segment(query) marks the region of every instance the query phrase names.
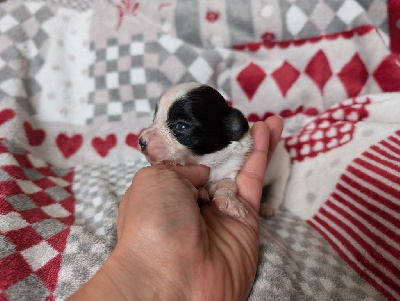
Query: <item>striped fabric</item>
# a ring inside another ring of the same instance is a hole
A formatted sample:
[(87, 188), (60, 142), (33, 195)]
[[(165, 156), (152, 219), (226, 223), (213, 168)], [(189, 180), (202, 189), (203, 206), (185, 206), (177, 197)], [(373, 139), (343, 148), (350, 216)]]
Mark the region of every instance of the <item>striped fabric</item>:
[(393, 135), (373, 146), (359, 157), (354, 160), (341, 177), (334, 191), (316, 215), (308, 221), (313, 226), (327, 239), (341, 256), (362, 276), (379, 291), (391, 300), (400, 300), (400, 130)]

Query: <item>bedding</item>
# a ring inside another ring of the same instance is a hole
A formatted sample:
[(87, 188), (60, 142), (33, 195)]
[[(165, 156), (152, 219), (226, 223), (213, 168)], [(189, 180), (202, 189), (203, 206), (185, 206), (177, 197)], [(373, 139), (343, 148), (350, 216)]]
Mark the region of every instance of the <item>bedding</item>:
[(115, 245), (118, 204), (136, 171), (148, 164), (137, 148), (137, 139), (142, 129), (150, 124), (157, 100), (162, 91), (180, 82), (196, 81), (208, 84), (219, 90), (231, 105), (239, 109), (252, 121), (262, 120), (275, 113), (286, 120), (282, 139), (291, 156), (291, 174), (285, 194), (285, 200), (277, 217), (260, 220), (259, 263), (255, 282), (248, 300), (400, 300), (400, 0), (314, 0), (310, 1), (292, 0), (211, 1), (189, 0), (34, 0), (0, 1), (0, 300), (63, 300), (85, 283), (100, 267)]

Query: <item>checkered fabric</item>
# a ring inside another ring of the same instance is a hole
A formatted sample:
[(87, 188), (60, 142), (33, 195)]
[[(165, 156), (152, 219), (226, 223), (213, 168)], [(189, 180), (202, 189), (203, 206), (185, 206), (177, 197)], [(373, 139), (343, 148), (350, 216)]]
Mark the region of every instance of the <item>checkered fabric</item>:
[(260, 234), (259, 265), (252, 293), (250, 294), (249, 301), (264, 300), (376, 300), (387, 300), (376, 291), (347, 264), (336, 252), (318, 233), (315, 229), (286, 209), (282, 208), (277, 216), (272, 219), (260, 219)]
[[(95, 84), (95, 91), (89, 94), (90, 103), (94, 103), (94, 113), (93, 120), (100, 116), (106, 116), (108, 121), (121, 121), (123, 113), (127, 112), (136, 111), (140, 114), (150, 114), (152, 108), (147, 98), (146, 81), (146, 71), (144, 67), (145, 46), (143, 41), (143, 37), (141, 36), (133, 36), (131, 43), (125, 44), (119, 44), (117, 38), (107, 39), (107, 46), (96, 49), (96, 45), (93, 41), (90, 48), (95, 52), (96, 58), (94, 65), (90, 67), (90, 76), (94, 78)], [(89, 118), (88, 123), (94, 122)]]
[(53, 3), (57, 5), (60, 5), (67, 8), (74, 9), (79, 11), (83, 11), (88, 10), (92, 7), (93, 3), (94, 0), (46, 0)]
[(289, 40), (305, 38), (313, 36), (317, 36), (323, 33), (331, 33), (335, 32), (346, 31), (352, 28), (372, 23), (383, 33), (387, 39), (388, 33), (386, 5), (386, 1), (382, 0), (364, 0), (360, 1), (348, 0), (335, 1), (323, 0), (306, 0), (296, 1), (284, 0), (280, 3), (282, 7), (281, 14), (284, 21), (282, 40)]
[[(77, 166), (74, 171), (75, 175), (73, 189), (75, 197), (77, 201), (75, 210), (76, 224), (84, 225), (92, 227), (93, 231), (96, 235), (102, 235), (107, 232), (113, 231), (114, 216), (109, 217), (104, 211), (110, 210), (106, 206), (114, 206), (114, 202), (118, 202), (129, 186), (132, 180), (134, 173), (140, 168), (149, 165), (143, 158), (136, 161), (129, 161), (125, 163), (113, 164), (109, 166)], [(111, 205), (109, 199), (113, 200)]]
[(35, 77), (41, 69), (45, 59), (46, 43), (48, 36), (42, 27), (54, 14), (50, 7), (42, 3), (33, 2), (23, 3), (10, 1), (0, 6), (0, 100), (6, 97), (14, 97), (19, 104), (29, 113), (33, 113), (34, 110), (29, 100), (40, 92), (41, 88)]
[[(236, 58), (232, 69), (238, 72), (223, 71), (222, 75), (231, 76), (233, 105), (242, 110), (251, 121), (263, 120), (274, 113), (287, 118), (300, 113), (310, 116), (315, 116), (320, 112), (335, 104), (338, 99), (345, 99), (367, 94), (394, 91), (399, 89), (400, 70), (396, 57), (392, 55), (382, 43), (380, 35), (370, 26), (363, 26), (346, 32), (321, 36), (315, 39), (307, 39), (299, 41), (272, 43), (249, 43), (234, 47), (244, 53), (236, 53)], [(268, 111), (262, 115), (258, 114), (259, 106), (268, 102)], [(373, 40), (383, 46), (372, 49), (368, 47)], [(299, 47), (305, 52), (298, 52), (295, 56), (293, 51)], [(268, 57), (274, 57), (275, 64), (269, 62)], [(247, 56), (249, 52), (255, 54), (251, 59)], [(393, 68), (393, 72), (387, 72), (388, 68)], [(241, 100), (247, 99), (248, 103)]]
[[(342, 179), (354, 179), (355, 159), (366, 161), (363, 168), (375, 170), (392, 159), (394, 148), (398, 158), (399, 104), (400, 92), (399, 36), (400, 0), (232, 0), (212, 1), (190, 0), (155, 1), (135, 0), (84, 1), (72, 0), (0, 1), (0, 300), (66, 299), (92, 276), (108, 256), (116, 242), (116, 223), (119, 200), (129, 185), (136, 170), (147, 164), (138, 150), (138, 136), (151, 122), (155, 104), (163, 91), (175, 84), (187, 81), (199, 81), (216, 87), (233, 107), (240, 109), (250, 121), (263, 120), (272, 114), (282, 115), (285, 122), (283, 137), (292, 160), (289, 182), (286, 187), (284, 204), (296, 217), (284, 210), (274, 219), (261, 221), (259, 268), (250, 300), (382, 300), (382, 295), (396, 301), (399, 279), (383, 275), (397, 275), (399, 245), (392, 237), (373, 236), (392, 253), (384, 255), (380, 244), (361, 248), (356, 226), (366, 233), (378, 225), (366, 217), (366, 224), (345, 223), (331, 213), (350, 215), (351, 211), (338, 209), (339, 195), (354, 195), (342, 190), (350, 185)], [(369, 190), (361, 189), (367, 213), (369, 203), (379, 201), (376, 197), (399, 193), (398, 181), (398, 163), (391, 174), (386, 170), (370, 177), (369, 187), (384, 181), (382, 194), (370, 194)], [(377, 268), (383, 271), (382, 283), (393, 290), (383, 289), (373, 272), (367, 275), (345, 257), (358, 249), (365, 256), (363, 248), (377, 258)], [(395, 133), (396, 137), (378, 160), (359, 156), (373, 145)], [(322, 222), (328, 226), (325, 241), (315, 229)], [(337, 247), (337, 237), (353, 239), (344, 249)], [(399, 222), (384, 225), (395, 233)], [(397, 209), (387, 209), (398, 222)], [(345, 229), (336, 236), (338, 227)]]
[[(130, 161), (123, 164), (113, 164), (109, 166), (77, 166), (74, 171), (73, 191), (76, 198), (75, 222), (68, 237), (67, 246), (63, 254), (63, 258), (61, 268), (59, 275), (60, 280), (54, 294), (57, 299), (64, 299), (90, 279), (102, 264), (114, 247), (116, 242), (116, 224), (119, 202), (122, 196), (128, 188), (136, 171), (149, 163), (142, 159), (135, 161)], [(84, 265), (78, 264), (85, 261)], [(75, 276), (80, 274), (80, 278)]]
[[(229, 46), (246, 42), (266, 39), (276, 41), (285, 41), (312, 37), (337, 32), (346, 31), (367, 24), (372, 24), (380, 31), (386, 41), (389, 35), (386, 0), (300, 0), (260, 1), (256, 4), (250, 1), (227, 0), (217, 4), (212, 4), (197, 0), (190, 2), (183, 0), (176, 0), (175, 24), (177, 37), (198, 46), (217, 46), (225, 42)], [(214, 26), (198, 24), (192, 20), (209, 20)], [(221, 36), (219, 32), (212, 32), (214, 28), (225, 31), (228, 38)], [(187, 21), (189, 13), (192, 21)], [(208, 15), (213, 12), (213, 19)]]
[(233, 55), (229, 51), (199, 49), (188, 44), (183, 41), (168, 35), (160, 35), (157, 41), (147, 41), (143, 35), (132, 36), (131, 42), (127, 44), (119, 42), (116, 38), (108, 39), (105, 47), (99, 47), (93, 42), (90, 47), (96, 54), (94, 65), (90, 67), (90, 74), (95, 80), (95, 91), (89, 94), (90, 102), (94, 104), (94, 116), (86, 121), (90, 124), (97, 120), (112, 122), (124, 120), (123, 115), (130, 112), (135, 112), (137, 117), (150, 117), (161, 93), (173, 85), (182, 82), (196, 81), (216, 85), (215, 79), (217, 67), (224, 63), (224, 68), (232, 63)]
[(11, 296), (25, 296), (26, 300), (41, 299), (47, 296), (51, 296), (55, 288), (62, 259), (61, 255), (65, 248), (70, 227), (74, 222), (74, 200), (71, 189), (73, 174), (70, 169), (62, 169), (56, 168), (5, 139), (0, 139), (0, 185), (1, 189), (0, 206), (0, 275), (0, 299), (6, 299)]

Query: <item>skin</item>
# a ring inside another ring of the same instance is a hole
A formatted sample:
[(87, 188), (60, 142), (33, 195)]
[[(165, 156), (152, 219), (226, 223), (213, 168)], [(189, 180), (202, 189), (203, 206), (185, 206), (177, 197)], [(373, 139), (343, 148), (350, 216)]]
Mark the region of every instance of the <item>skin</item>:
[(137, 172), (130, 187), (121, 200), (117, 225), (118, 243), (104, 264), (89, 282), (71, 296), (69, 300), (245, 300), (249, 295), (256, 273), (258, 253), (258, 230), (259, 218), (258, 213), (265, 169), (280, 137), (283, 125), (282, 119), (276, 116), (254, 124), (251, 130), (254, 140), (254, 148), (237, 177), (238, 197), (249, 213), (244, 220), (237, 220), (222, 214), (213, 202), (198, 205), (199, 188), (207, 181), (209, 172), (205, 166), (168, 166), (158, 165), (144, 168)]

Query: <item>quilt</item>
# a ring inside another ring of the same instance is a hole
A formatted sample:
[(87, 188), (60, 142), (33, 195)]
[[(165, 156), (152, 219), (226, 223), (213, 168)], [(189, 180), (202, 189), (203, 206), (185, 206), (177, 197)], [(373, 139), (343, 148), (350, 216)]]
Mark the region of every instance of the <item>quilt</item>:
[(250, 121), (262, 120), (275, 113), (286, 121), (282, 138), (291, 157), (291, 173), (285, 194), (285, 200), (277, 217), (260, 220), (259, 259), (257, 274), (249, 300), (400, 300), (400, 0), (223, 0), (219, 1), (181, 0), (0, 0), (0, 300), (64, 300), (91, 278), (111, 252), (116, 242), (116, 222), (119, 201), (128, 187), (135, 172), (148, 164), (137, 148), (137, 139), (142, 129), (150, 125), (157, 100), (162, 92), (177, 83), (195, 81), (212, 85), (224, 96), (229, 104), (241, 110)]

